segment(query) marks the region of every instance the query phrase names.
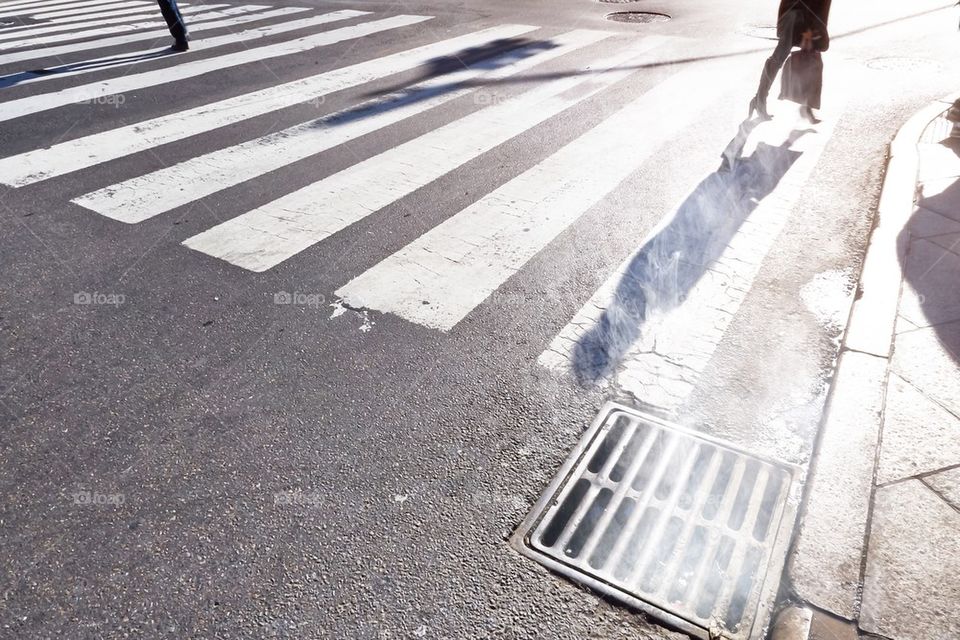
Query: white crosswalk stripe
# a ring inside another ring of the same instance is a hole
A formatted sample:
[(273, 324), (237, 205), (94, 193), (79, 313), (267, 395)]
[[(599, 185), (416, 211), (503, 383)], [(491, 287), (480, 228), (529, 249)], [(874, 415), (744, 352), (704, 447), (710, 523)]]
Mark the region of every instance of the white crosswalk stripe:
[[(22, 72), (8, 76), (0, 77), (0, 88), (46, 81), (55, 80), (100, 70), (112, 66), (131, 66), (154, 59), (158, 53), (155, 48), (138, 52), (130, 52), (121, 57), (109, 56), (88, 60), (81, 63), (73, 63), (49, 67), (40, 72)], [(203, 45), (206, 50), (260, 38), (278, 35), (335, 22), (347, 20), (368, 15), (364, 12), (344, 10), (307, 18), (278, 23), (205, 39)], [(158, 32), (159, 37), (166, 37), (168, 32)], [(184, 65), (180, 65), (177, 69), (183, 69)]]
[(52, 18), (74, 13), (78, 10), (113, 8), (121, 9), (137, 6), (149, 6), (144, 0), (126, 0), (109, 3), (105, 3), (99, 0), (90, 0), (92, 1), (62, 3), (46, 5), (24, 6), (16, 8), (0, 7), (0, 17), (28, 17), (37, 19)]
[[(662, 42), (661, 38), (649, 37), (626, 46), (619, 54), (590, 65), (593, 70), (612, 70), (594, 75), (580, 73), (550, 81), (502, 103), (486, 108), (360, 163), (325, 179), (221, 224), (187, 241), (186, 245), (253, 271), (264, 271), (435, 180), (506, 141), (610, 86), (630, 73), (630, 69), (613, 70), (632, 61)], [(104, 214), (126, 216), (144, 209), (125, 209), (114, 202), (109, 191), (77, 202)], [(570, 92), (580, 85), (587, 85), (582, 92)]]
[[(81, 2), (76, 2), (76, 0), (27, 0), (22, 2), (13, 2), (0, 4), (0, 10), (5, 14), (15, 10), (19, 12), (36, 11), (46, 10), (52, 8), (61, 8), (73, 6), (94, 6), (111, 3), (116, 0), (88, 0)], [(19, 13), (15, 15), (21, 15), (24, 13)]]
[(6, 2), (0, 3), (0, 10), (5, 14), (11, 13), (11, 10), (31, 10), (40, 7), (67, 5), (71, 4), (69, 0), (30, 0), (19, 2)]
[[(83, 34), (105, 25), (112, 25), (126, 23), (132, 19), (146, 19), (157, 16), (158, 10), (156, 6), (145, 5), (128, 9), (102, 12), (86, 13), (46, 21), (36, 24), (28, 24), (0, 29), (0, 40), (5, 42), (12, 39), (20, 39), (27, 35), (32, 36), (84, 29), (89, 30), (85, 32), (76, 31), (78, 38), (88, 37)], [(218, 8), (230, 5), (205, 5), (193, 8), (190, 3), (178, 3), (181, 13), (199, 11), (206, 9)]]
[[(349, 50), (333, 69), (180, 110), (156, 109), (138, 121), (135, 111), (79, 135), (0, 158), (0, 183), (18, 189), (77, 173), (71, 203), (126, 225), (140, 224), (240, 185), (291, 170), (293, 163), (329, 152), (365, 136), (399, 130), (429, 112), (441, 122), (323, 176), (312, 176), (269, 202), (239, 208), (228, 217), (178, 238), (181, 252), (212, 257), (247, 271), (266, 272), (374, 214), (392, 216), (391, 206), (442, 179), (456, 179), (474, 163), (496, 158), (502, 144), (536, 134), (537, 127), (582, 104), (603, 101), (603, 94), (660, 57), (663, 46), (681, 41), (672, 36), (625, 37), (615, 31), (578, 30), (551, 35), (554, 29), (507, 23), (441, 39), (428, 29), (421, 31), (431, 41), (370, 59)], [(391, 314), (430, 329), (451, 332), (483, 304), (498, 305), (494, 294), (538, 256), (548, 259), (558, 237), (584, 222), (585, 216), (687, 129), (724, 88), (716, 79), (718, 64), (680, 65), (565, 144), (546, 150), (542, 160), (445, 212), (443, 221), (381, 254), (359, 273), (343, 273), (335, 293), (347, 307)], [(554, 338), (538, 360), (546, 369), (615, 384), (654, 404), (671, 408), (690, 394), (748, 291), (832, 131), (825, 123), (815, 135), (787, 141), (789, 119), (760, 127), (767, 141), (744, 160), (786, 162), (757, 207), (745, 195), (716, 197), (716, 205), (703, 210), (699, 191), (659, 225)], [(432, 16), (390, 15), (345, 9), (328, 14), (304, 7), (202, 5), (190, 8), (193, 34), (271, 19), (268, 25), (197, 40), (195, 49), (163, 68), (131, 73), (132, 59), (151, 52), (125, 51), (126, 61), (107, 79), (0, 101), (0, 122), (29, 116), (88, 100), (172, 84), (212, 72), (341, 43), (390, 42), (392, 31), (433, 20)], [(150, 13), (61, 25), (46, 23), (0, 32), (0, 65), (170, 38), (157, 9)], [(202, 136), (205, 150), (178, 156), (179, 163), (117, 179), (108, 172), (123, 158), (168, 145), (185, 150)], [(117, 54), (51, 68), (39, 75), (12, 73), (0, 79), (0, 86), (74, 77), (110, 64)], [(405, 73), (408, 79), (378, 95), (369, 93), (332, 113), (321, 108), (325, 96)], [(70, 20), (56, 0), (0, 4), (0, 13), (32, 11)], [(300, 105), (296, 121), (256, 130), (247, 121)], [(640, 273), (653, 251), (660, 279), (673, 276), (673, 301)], [(475, 62), (439, 72), (436, 61), (457, 59), (463, 51), (490, 48)], [(678, 247), (691, 225), (712, 229), (701, 245)], [(289, 41), (261, 43), (261, 36), (305, 31)], [(216, 54), (215, 47), (243, 42), (250, 48), (229, 54)], [(111, 0), (84, 1), (82, 10), (97, 11), (114, 5)], [(230, 143), (217, 146), (212, 132), (231, 126)], [(699, 188), (723, 190), (727, 178), (716, 175)], [(656, 123), (625, 143), (624, 134), (639, 123)], [(320, 117), (303, 115), (308, 103), (317, 102)], [(324, 261), (318, 250), (297, 260)], [(352, 19), (350, 26), (321, 26)], [(684, 259), (697, 267), (691, 277)]]
[[(471, 91), (457, 86), (481, 75), (485, 68), (479, 65), (471, 68), (411, 87), (396, 95), (262, 137), (240, 145), (201, 156), (188, 161), (79, 198), (75, 202), (106, 215), (127, 222), (138, 222), (153, 216), (356, 138), (466, 94)], [(576, 48), (602, 39), (606, 35), (593, 32), (577, 32), (567, 37), (554, 40), (557, 46), (486, 76), (488, 80), (507, 76)], [(165, 186), (171, 183), (185, 184), (183, 189), (173, 193)]]
[[(9, 64), (44, 57), (60, 56), (87, 50), (100, 49), (154, 39), (167, 40), (169, 31), (160, 19), (155, 21), (130, 25), (117, 25), (96, 30), (89, 35), (97, 37), (83, 42), (74, 42), (54, 47), (45, 45), (72, 40), (76, 37), (73, 33), (64, 33), (43, 37), (5, 43), (3, 48), (12, 49), (28, 46), (39, 48), (0, 54), (0, 64)], [(208, 30), (241, 25), (252, 22), (301, 13), (308, 9), (292, 7), (253, 13), (254, 7), (244, 6), (221, 11), (211, 11), (194, 15), (181, 11), (185, 18), (189, 18), (191, 34), (198, 34)], [(109, 38), (99, 38), (113, 33), (126, 33), (126, 35)], [(127, 33), (132, 28), (135, 33)], [(220, 7), (229, 5), (214, 5)]]
[(0, 159), (0, 183), (15, 186), (23, 186), (89, 167), (154, 147), (180, 140), (296, 104), (324, 98), (328, 94), (409, 70), (440, 57), (454, 55), (459, 51), (501, 39), (511, 38), (533, 31), (534, 27), (519, 25), (508, 25), (488, 29), (326, 72), (313, 76), (184, 111), (57, 144), (50, 147)]
[(32, 19), (43, 20), (75, 16), (78, 11), (82, 11), (87, 8), (91, 8), (95, 9), (99, 12), (110, 10), (120, 10), (134, 8), (145, 8), (150, 6), (149, 3), (143, 2), (139, 0), (124, 0), (126, 1), (107, 4), (101, 4), (94, 7), (80, 7), (73, 5), (68, 8), (29, 14)]
[[(413, 322), (448, 331), (588, 209), (619, 184), (692, 119), (718, 88), (710, 81), (713, 70), (697, 67), (674, 75), (550, 157), (463, 210), (335, 292), (349, 305), (397, 314)], [(649, 117), (658, 124), (650, 133), (625, 145), (623, 133)], [(685, 98), (697, 92), (702, 101), (692, 101)]]
[(202, 75), (230, 67), (306, 51), (317, 48), (429, 20), (428, 16), (400, 15), (324, 32), (291, 40), (181, 64), (174, 67), (128, 75), (65, 89), (58, 92), (31, 96), (5, 102), (0, 113), (0, 122), (84, 101), (101, 99), (108, 96)]

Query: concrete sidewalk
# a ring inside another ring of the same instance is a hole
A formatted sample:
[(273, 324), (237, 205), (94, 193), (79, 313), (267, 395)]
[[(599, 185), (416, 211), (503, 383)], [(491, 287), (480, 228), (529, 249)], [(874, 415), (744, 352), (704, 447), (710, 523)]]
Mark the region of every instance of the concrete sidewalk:
[(884, 189), (828, 405), (788, 571), (789, 586), (801, 609), (787, 612), (773, 637), (840, 639), (877, 636), (899, 640), (935, 640), (960, 638), (960, 431), (960, 124), (960, 108), (950, 109), (959, 94), (930, 105), (909, 121), (893, 143)]

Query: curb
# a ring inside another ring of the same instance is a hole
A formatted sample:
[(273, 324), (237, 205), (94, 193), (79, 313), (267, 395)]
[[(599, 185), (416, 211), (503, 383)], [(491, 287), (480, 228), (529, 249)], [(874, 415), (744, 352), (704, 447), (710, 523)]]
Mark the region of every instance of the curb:
[[(795, 594), (809, 605), (790, 606), (781, 611), (772, 630), (771, 640), (817, 640), (828, 637), (857, 638), (858, 594), (867, 543), (875, 466), (885, 399), (886, 378), (892, 348), (903, 277), (898, 237), (914, 212), (919, 165), (919, 142), (928, 125), (960, 98), (960, 91), (926, 105), (902, 126), (889, 147), (889, 156), (877, 210), (858, 282), (856, 298), (852, 306), (814, 452), (786, 575)], [(851, 557), (860, 560), (843, 575), (840, 583), (848, 588), (837, 588), (836, 576), (828, 570), (845, 564)], [(828, 519), (815, 517), (829, 513)]]
[(861, 352), (889, 359), (899, 298), (901, 276), (898, 262), (890, 263), (890, 257), (897, 257), (897, 236), (906, 224), (913, 212), (919, 166), (918, 143), (926, 127), (960, 97), (959, 92), (929, 104), (911, 117), (900, 129), (889, 147), (889, 157), (874, 225), (868, 244), (857, 289), (858, 295), (851, 312), (841, 349)]

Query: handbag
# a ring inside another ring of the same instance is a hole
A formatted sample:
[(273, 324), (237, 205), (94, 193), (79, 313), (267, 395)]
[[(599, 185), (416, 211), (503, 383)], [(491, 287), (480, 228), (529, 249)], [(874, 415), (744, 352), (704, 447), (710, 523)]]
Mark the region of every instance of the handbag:
[(823, 64), (820, 52), (816, 50), (800, 50), (792, 53), (787, 60), (782, 71), (780, 99), (792, 101), (814, 109), (819, 109), (822, 90), (822, 84)]

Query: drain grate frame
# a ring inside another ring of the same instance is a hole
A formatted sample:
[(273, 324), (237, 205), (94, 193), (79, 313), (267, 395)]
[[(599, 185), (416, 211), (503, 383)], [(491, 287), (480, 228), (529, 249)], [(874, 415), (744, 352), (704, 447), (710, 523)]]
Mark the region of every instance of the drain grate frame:
[[(734, 445), (614, 402), (605, 404), (530, 513), (511, 538), (511, 546), (525, 556), (562, 575), (653, 616), (693, 636), (705, 639), (755, 640), (764, 636), (768, 627), (800, 501), (801, 468), (749, 452)], [(666, 473), (669, 469), (680, 470), (680, 475)]]
[(647, 11), (621, 11), (609, 13), (604, 17), (612, 22), (635, 24), (648, 24), (666, 22), (671, 20), (671, 16), (663, 13)]
[(865, 62), (865, 66), (871, 70), (901, 72), (907, 71), (920, 72), (937, 72), (942, 70), (942, 66), (938, 61), (928, 58), (904, 56), (887, 56), (869, 59)]

